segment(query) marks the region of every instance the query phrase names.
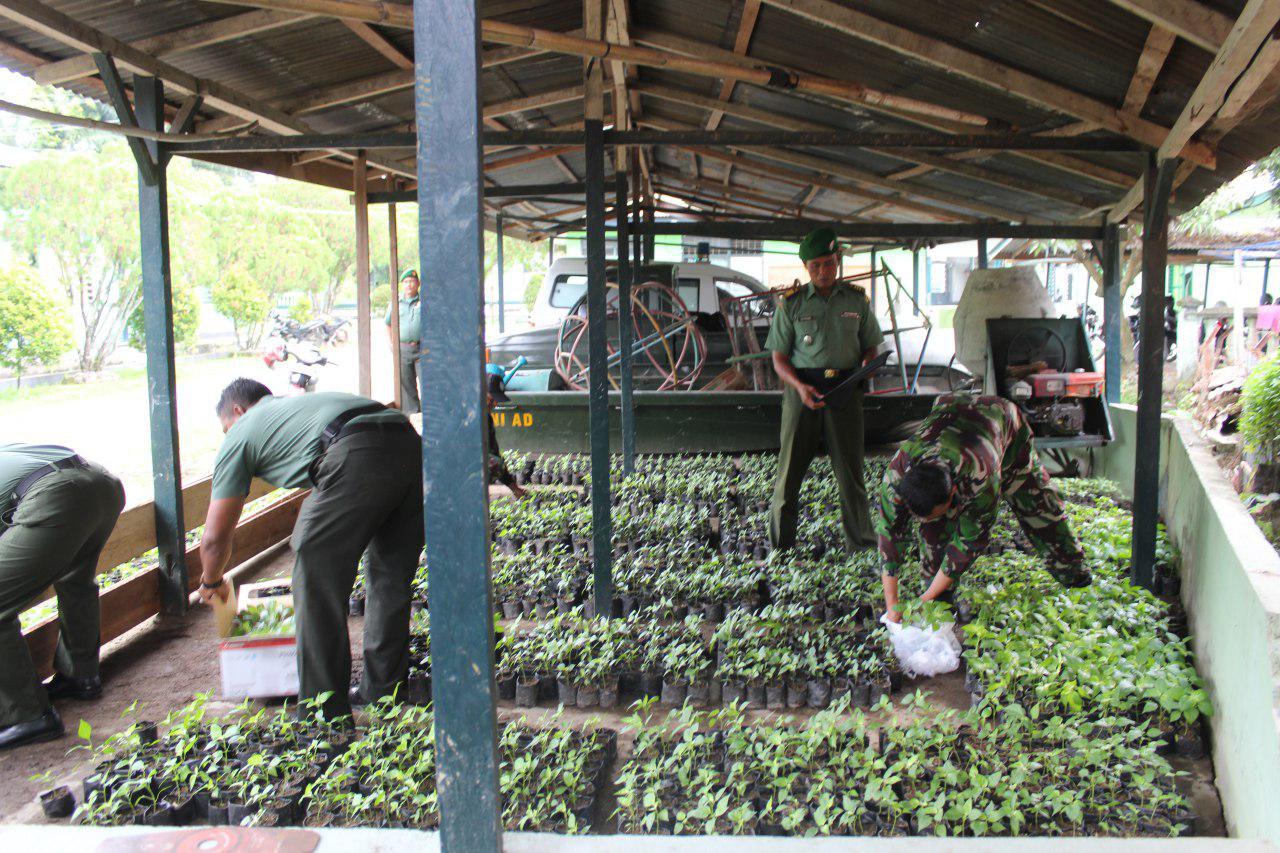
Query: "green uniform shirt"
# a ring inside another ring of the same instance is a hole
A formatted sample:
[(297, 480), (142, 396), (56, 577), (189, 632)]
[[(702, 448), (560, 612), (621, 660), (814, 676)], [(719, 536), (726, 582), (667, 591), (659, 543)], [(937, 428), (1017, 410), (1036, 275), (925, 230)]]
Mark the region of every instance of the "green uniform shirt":
[[(309, 485), (309, 468), (320, 453), (320, 442), (324, 429), (341, 413), (375, 402), (360, 396), (338, 392), (319, 392), (289, 397), (267, 396), (251, 407), (228, 431), (215, 461), (212, 488), (212, 499), (247, 496), (253, 476), (258, 477), (279, 488), (295, 488)], [(352, 422), (405, 420), (404, 415), (394, 409), (356, 417)]]
[(822, 297), (813, 284), (809, 283), (783, 300), (777, 310), (765, 344), (766, 349), (789, 356), (793, 366), (799, 368), (853, 369), (861, 365), (865, 351), (882, 343), (884, 338), (868, 299), (861, 289), (845, 284), (836, 284), (826, 298)]
[(24, 477), (43, 466), (75, 455), (75, 451), (65, 447), (54, 445), (34, 445), (18, 443), (0, 444), (0, 517), (5, 516), (12, 508), (12, 493)]
[[(419, 343), (421, 334), (420, 298), (416, 296), (411, 299), (399, 299), (399, 338), (401, 343)], [(385, 319), (385, 323), (390, 326), (392, 319), (392, 310), (389, 304)]]

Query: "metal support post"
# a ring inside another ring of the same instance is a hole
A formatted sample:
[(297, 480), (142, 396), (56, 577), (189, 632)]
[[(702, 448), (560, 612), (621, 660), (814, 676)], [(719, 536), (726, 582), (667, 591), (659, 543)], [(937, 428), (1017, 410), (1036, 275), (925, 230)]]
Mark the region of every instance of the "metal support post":
[(587, 298), (589, 387), (589, 420), (591, 459), (591, 490), (593, 529), (594, 601), (597, 615), (607, 616), (611, 613), (612, 590), (611, 560), (612, 552), (609, 433), (606, 300), (604, 167), (603, 122), (598, 119), (588, 119), (585, 126), (586, 140), (586, 228), (588, 293)]
[(912, 251), (912, 284), (913, 316), (920, 316), (919, 300), (920, 292), (919, 288), (920, 282), (920, 250), (917, 245)]
[(987, 269), (989, 264), (987, 238), (986, 236), (980, 236), (977, 241), (978, 253), (978, 258), (977, 260), (979, 269)]
[(1208, 308), (1209, 307), (1209, 296), (1210, 280), (1212, 265), (1210, 262), (1206, 261), (1204, 265), (1205, 269), (1204, 290), (1203, 307)]
[(650, 200), (650, 205), (646, 207), (643, 214), (645, 222), (649, 227), (643, 237), (643, 259), (645, 263), (653, 263), (655, 254), (655, 235), (652, 228), (654, 221), (654, 210), (652, 206), (652, 200)]
[(1269, 273), (1271, 258), (1266, 258), (1264, 261), (1262, 284), (1260, 299), (1267, 296), (1268, 292)]
[(504, 219), (503, 213), (499, 211), (496, 215), (496, 255), (498, 310), (498, 329), (499, 333), (505, 332), (505, 307), (504, 284), (504, 244), (505, 240)]
[(1164, 298), (1168, 234), (1168, 202), (1176, 160), (1157, 160), (1154, 153), (1149, 156), (1145, 173), (1142, 292), (1138, 369), (1139, 382), (1135, 447), (1142, 448), (1135, 458), (1131, 582), (1153, 589), (1159, 496), (1160, 429), (1164, 356)]
[(356, 255), (356, 296), (357, 318), (358, 374), (358, 389), (360, 394), (366, 397), (372, 397), (372, 373), (370, 267), (368, 187), (367, 159), (363, 151), (355, 159), (353, 172), (354, 188)]
[(634, 339), (633, 314), (631, 307), (632, 274), (629, 250), (629, 219), (627, 178), (623, 171), (616, 171), (615, 176), (615, 191), (616, 201), (615, 214), (618, 267), (618, 300), (619, 348), (621, 352), (620, 377), (621, 426), (624, 476), (634, 474), (635, 434), (633, 399), (633, 362), (632, 343)]
[(389, 264), (388, 275), (390, 290), (390, 314), (391, 318), (388, 328), (391, 343), (393, 386), (393, 400), (395, 407), (402, 408), (400, 343), (399, 287), (398, 229), (396, 203), (389, 203), (388, 209)]
[(443, 853), (500, 853), (502, 842), (495, 708), (493, 609), (489, 570), (487, 409), (484, 392), (482, 155), (480, 141), (480, 17), (475, 0), (414, 0), (415, 98), (422, 303), (433, 306), (422, 314), (420, 394), (423, 405), (424, 514), (430, 597), (434, 607), (449, 617), (431, 621), (431, 636), (438, 795), (441, 815), (440, 846)]
[(555, 235), (552, 235), (548, 240), (548, 269), (555, 260)]
[[(176, 393), (175, 348), (172, 318), (172, 284), (170, 262), (167, 174), (161, 144), (147, 140), (141, 149), (152, 168), (139, 168), (139, 207), (142, 289), (156, 536), (160, 570), (161, 601), (163, 612), (176, 615), (186, 612), (190, 591), (187, 568)], [(138, 76), (134, 80), (134, 94), (138, 126), (149, 130), (164, 131), (164, 104), (163, 83), (158, 78)]]
[(870, 250), (870, 264), (871, 276), (869, 282), (869, 299), (872, 315), (876, 314), (877, 284), (877, 275), (878, 247), (873, 244)]
[(1121, 393), (1123, 356), (1121, 338), (1121, 325), (1125, 320), (1123, 311), (1120, 281), (1121, 277), (1121, 256), (1118, 224), (1108, 224), (1101, 249), (1103, 294), (1104, 384), (1106, 399), (1111, 404), (1120, 403)]

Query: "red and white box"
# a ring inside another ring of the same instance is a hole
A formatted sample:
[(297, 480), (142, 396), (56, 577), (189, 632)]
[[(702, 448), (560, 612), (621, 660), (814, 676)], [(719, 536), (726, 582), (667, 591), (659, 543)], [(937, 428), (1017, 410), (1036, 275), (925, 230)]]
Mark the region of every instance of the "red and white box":
[[(222, 697), (229, 700), (279, 698), (298, 695), (299, 685), (296, 657), (297, 641), (293, 634), (284, 635), (232, 637), (219, 640)], [(292, 591), (261, 594), (274, 588), (291, 587), (288, 578), (245, 584), (238, 592), (238, 610), (272, 601), (292, 607)]]

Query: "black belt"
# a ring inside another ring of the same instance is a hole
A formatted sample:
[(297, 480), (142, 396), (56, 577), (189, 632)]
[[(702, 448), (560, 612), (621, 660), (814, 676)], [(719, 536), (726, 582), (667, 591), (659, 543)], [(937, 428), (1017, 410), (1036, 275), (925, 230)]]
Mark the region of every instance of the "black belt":
[(828, 368), (794, 368), (797, 376), (807, 384), (811, 385), (821, 393), (826, 393), (855, 372), (857, 368), (844, 369)]
[(367, 422), (349, 425), (340, 431), (339, 438), (366, 432), (381, 432), (390, 434), (397, 433), (417, 433), (408, 421), (396, 420), (397, 421), (373, 422)]
[(385, 411), (386, 407), (380, 403), (371, 403), (342, 412), (329, 423), (322, 432), (320, 439), (320, 451), (322, 455), (331, 445), (335, 441), (348, 430), (348, 426), (353, 419), (365, 415)]
[(88, 463), (81, 457), (77, 455), (72, 456), (43, 465), (26, 475), (17, 485), (12, 494), (12, 502), (15, 507), (37, 483), (46, 476), (60, 470), (77, 469), (84, 469), (88, 467)]

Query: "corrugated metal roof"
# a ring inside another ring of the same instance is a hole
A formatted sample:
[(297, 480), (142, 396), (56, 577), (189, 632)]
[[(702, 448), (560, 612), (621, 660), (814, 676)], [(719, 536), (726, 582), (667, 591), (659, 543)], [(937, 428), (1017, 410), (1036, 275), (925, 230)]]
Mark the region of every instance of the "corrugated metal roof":
[[(1107, 0), (844, 0), (846, 6), (1114, 106), (1121, 104), (1151, 25)], [(933, 208), (941, 216), (984, 218), (958, 201), (1009, 211), (1019, 218), (1063, 221), (1080, 217), (1086, 203), (1111, 204), (1125, 192), (1118, 179), (1136, 180), (1141, 168), (1135, 156), (1071, 153), (1067, 169), (1033, 155), (1003, 152), (964, 160), (978, 175), (932, 169), (882, 187), (835, 174), (826, 177), (851, 192), (822, 189), (809, 204), (815, 208), (853, 213), (878, 200), (896, 197)], [(1030, 132), (1070, 124), (1072, 117), (767, 4), (761, 8), (747, 51), (753, 60), (858, 83), (877, 90), (987, 116), (1000, 124)], [(222, 84), (258, 102), (287, 111), (324, 93), (395, 72), (395, 65), (338, 19), (314, 17), (221, 43), (165, 55), (163, 61), (192, 75)], [(49, 6), (127, 43), (252, 12), (251, 8), (189, 0), (54, 0)], [(785, 210), (810, 195), (795, 179), (767, 175), (769, 164), (814, 181), (819, 173), (806, 166), (757, 158), (762, 168), (734, 170), (725, 188), (725, 164), (707, 156), (695, 166), (687, 151), (650, 148), (655, 178), (693, 194), (772, 198)], [(720, 58), (733, 47), (741, 16), (741, 0), (648, 0), (630, 5), (632, 35), (643, 44), (695, 41), (694, 55)], [(874, 131), (920, 130), (928, 122), (811, 94), (738, 84), (732, 103), (825, 127)], [(1280, 108), (1269, 104), (1218, 140), (1219, 170), (1195, 170), (1175, 193), (1175, 208), (1185, 209), (1274, 146), (1280, 137)], [(544, 53), (484, 69), (481, 100), (491, 104), (581, 85), (582, 58)], [(359, 132), (409, 126), (413, 117), (413, 91), (406, 86), (300, 116), (316, 132)], [(1143, 109), (1144, 118), (1167, 126), (1174, 122), (1212, 59), (1209, 51), (1178, 38)], [(581, 27), (581, 0), (483, 0), (480, 11), (486, 18), (566, 32)], [(0, 17), (0, 65), (28, 74), (44, 63), (78, 55), (76, 49)], [(796, 149), (812, 159), (888, 178), (913, 164), (909, 154), (827, 149)], [(494, 171), (489, 177), (498, 184), (559, 182), (584, 173), (581, 151)], [(639, 118), (665, 126), (707, 126), (707, 108), (642, 94)], [(640, 86), (662, 86), (705, 98), (719, 97), (721, 81), (668, 70), (638, 68), (632, 75)], [(550, 127), (581, 122), (582, 101), (571, 101), (501, 116), (496, 122), (510, 128)], [(404, 29), (374, 28), (402, 54), (412, 55), (412, 34)], [(1202, 0), (1202, 5), (1234, 18), (1245, 0)], [(884, 207), (876, 215), (904, 221), (928, 216), (919, 210)], [(67, 87), (96, 98), (103, 95), (96, 78), (81, 78)], [(720, 128), (761, 129), (760, 122), (725, 114)], [(381, 153), (393, 161), (413, 157), (407, 150)], [(1081, 166), (1105, 168), (1103, 176), (1078, 174)], [(509, 151), (486, 156), (491, 163), (521, 152)], [(205, 108), (201, 120), (217, 119), (217, 111)]]

